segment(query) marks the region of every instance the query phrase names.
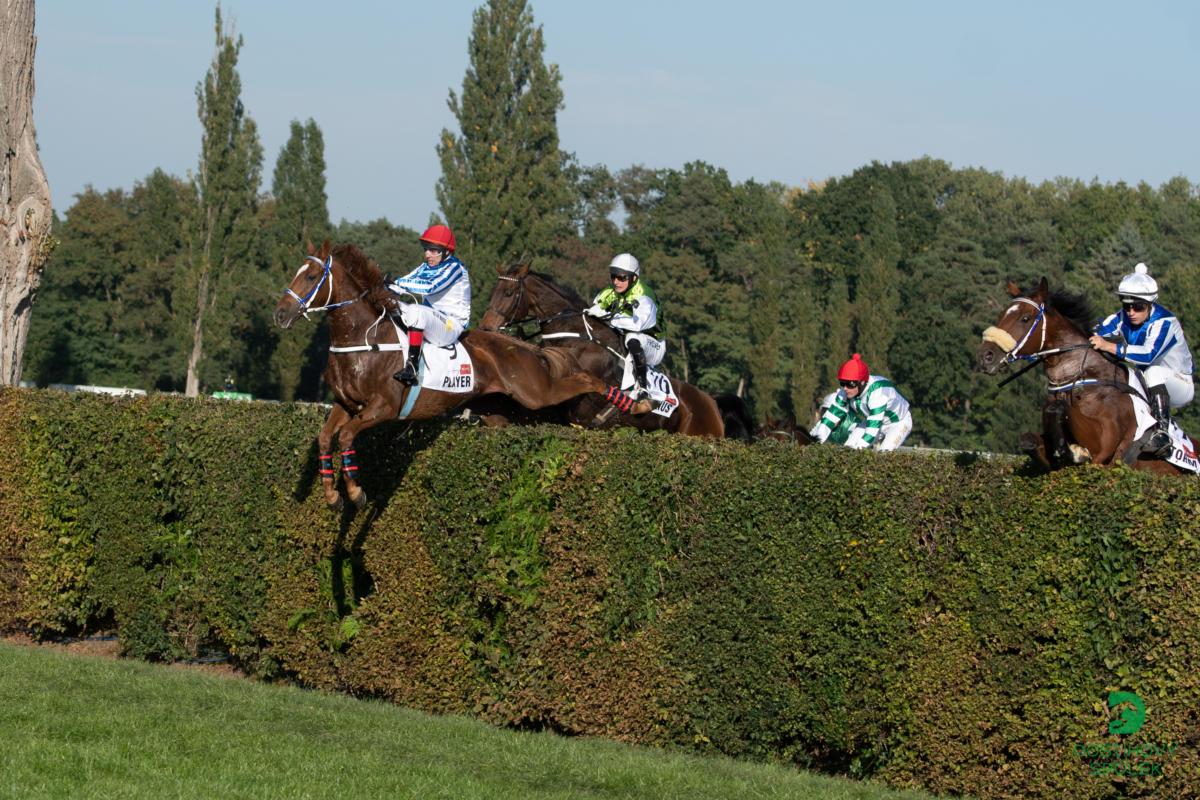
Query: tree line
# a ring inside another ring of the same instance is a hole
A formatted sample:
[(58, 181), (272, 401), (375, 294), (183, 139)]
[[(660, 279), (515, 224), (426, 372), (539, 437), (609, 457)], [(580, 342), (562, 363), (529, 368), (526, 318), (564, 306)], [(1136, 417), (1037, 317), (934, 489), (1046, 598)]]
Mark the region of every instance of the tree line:
[[(1045, 382), (1032, 374), (1006, 387), (971, 371), (980, 333), (1006, 307), (1005, 280), (1032, 286), (1039, 278), (1088, 296), (1098, 319), (1115, 309), (1114, 286), (1137, 261), (1146, 261), (1162, 287), (1162, 300), (1187, 325), (1200, 316), (1200, 192), (1183, 176), (1157, 187), (1062, 179), (1036, 184), (981, 169), (956, 168), (935, 158), (865, 165), (848, 175), (801, 187), (730, 179), (724, 168), (698, 161), (674, 167), (582, 165), (558, 139), (557, 114), (565, 104), (558, 69), (545, 63), (542, 33), (526, 0), (490, 0), (475, 12), (463, 85), (448, 97), (459, 131), (443, 130), (434, 146), (441, 163), (436, 220), (451, 225), (473, 277), (477, 320), (499, 268), (523, 259), (589, 298), (605, 281), (607, 263), (616, 252), (633, 251), (664, 306), (668, 372), (711, 392), (740, 392), (760, 422), (790, 416), (809, 425), (818, 400), (836, 385), (836, 367), (853, 352), (862, 352), (872, 371), (892, 378), (913, 406), (913, 443), (968, 449), (1014, 451), (1020, 431), (1038, 429)], [(218, 7), (214, 61), (196, 93), (204, 133), (198, 170), (186, 180), (157, 170), (130, 189), (85, 190), (55, 225), (59, 241), (32, 315), (25, 376), (37, 382), (95, 383), (198, 394), (233, 377), (239, 389), (265, 398), (319, 400), (328, 337), (320, 321), (285, 332), (271, 328), (270, 313), (302, 257), (305, 240), (352, 241), (387, 268), (405, 269), (421, 260), (415, 231), (383, 220), (331, 223), (327, 209), (323, 139), (315, 121), (296, 122), (275, 163), (269, 192), (260, 186), (263, 156), (253, 120), (242, 104), (236, 64), (242, 41), (223, 27)]]

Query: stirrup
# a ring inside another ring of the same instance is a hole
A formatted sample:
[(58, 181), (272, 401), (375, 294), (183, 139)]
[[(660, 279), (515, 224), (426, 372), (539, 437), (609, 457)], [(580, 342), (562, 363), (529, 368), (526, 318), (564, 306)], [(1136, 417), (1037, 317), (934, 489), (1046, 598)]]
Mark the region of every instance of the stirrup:
[(412, 364), (406, 364), (404, 368), (398, 372), (394, 374), (393, 378), (405, 385), (410, 386), (415, 386), (418, 381), (417, 373)]
[(1142, 448), (1143, 452), (1152, 454), (1158, 457), (1164, 458), (1171, 454), (1172, 446), (1169, 435), (1164, 431), (1160, 429), (1154, 432), (1147, 440)]

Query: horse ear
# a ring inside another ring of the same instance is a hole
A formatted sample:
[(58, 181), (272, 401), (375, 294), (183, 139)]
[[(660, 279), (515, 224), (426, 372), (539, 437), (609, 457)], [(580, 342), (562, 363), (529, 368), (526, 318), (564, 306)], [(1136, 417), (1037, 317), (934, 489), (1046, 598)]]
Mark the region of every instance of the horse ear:
[(323, 242), (320, 252), (320, 257), (323, 259), (327, 258), (330, 254), (332, 248), (330, 239), (326, 238)]
[(497, 264), (495, 268), (498, 275), (506, 275), (506, 269), (501, 264)]
[(1007, 292), (1014, 298), (1021, 296), (1021, 291), (1019, 287), (1016, 283), (1011, 280), (1007, 282), (1006, 288)]
[(1039, 282), (1036, 294), (1041, 300), (1048, 296), (1048, 284), (1047, 279), (1043, 276)]
[(306, 243), (307, 255), (312, 256), (316, 255), (316, 250), (310, 239)]
[(529, 272), (530, 266), (528, 263), (523, 263), (518, 266), (515, 275), (517, 277), (522, 277), (526, 276)]

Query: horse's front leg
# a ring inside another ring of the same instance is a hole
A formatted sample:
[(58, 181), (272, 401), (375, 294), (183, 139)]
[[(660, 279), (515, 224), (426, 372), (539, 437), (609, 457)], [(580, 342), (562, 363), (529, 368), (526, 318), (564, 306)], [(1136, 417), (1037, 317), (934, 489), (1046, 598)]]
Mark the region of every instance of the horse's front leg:
[(333, 438), (346, 424), (351, 419), (349, 414), (340, 404), (335, 404), (330, 413), (318, 436), (319, 454), (319, 473), (326, 503), (331, 509), (338, 510), (342, 507), (342, 500), (336, 489), (333, 465), (333, 455), (332, 448)]
[(342, 475), (348, 497), (356, 507), (361, 508), (367, 502), (367, 495), (359, 483), (359, 466), (354, 441), (358, 433), (383, 421), (395, 418), (399, 410), (391, 402), (379, 395), (338, 430), (338, 443), (341, 451)]

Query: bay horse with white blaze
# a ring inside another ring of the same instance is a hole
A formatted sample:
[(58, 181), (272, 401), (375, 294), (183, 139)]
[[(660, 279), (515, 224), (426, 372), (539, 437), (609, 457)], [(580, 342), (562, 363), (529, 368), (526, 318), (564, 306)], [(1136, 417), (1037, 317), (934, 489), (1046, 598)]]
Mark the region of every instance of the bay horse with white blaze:
[(329, 313), (331, 349), (324, 377), (334, 396), (334, 405), (318, 436), (321, 478), (326, 502), (335, 509), (343, 504), (334, 484), (333, 443), (336, 437), (342, 460), (342, 474), (348, 498), (359, 507), (367, 498), (357, 479), (358, 468), (353, 444), (356, 434), (379, 423), (401, 417), (415, 421), (433, 418), (485, 394), (506, 395), (528, 409), (542, 409), (588, 393), (605, 393), (609, 387), (599, 378), (581, 370), (569, 351), (549, 352), (495, 332), (468, 330), (458, 341), (471, 356), (474, 388), (467, 392), (447, 392), (425, 387), (407, 387), (391, 377), (405, 364), (400, 334), (373, 296), (386, 291), (380, 268), (353, 245), (342, 244), (332, 248), (327, 240), (318, 251), (310, 244), (305, 262), (301, 265), (274, 311), (274, 322), (286, 330), (301, 316), (320, 311)]
[[(543, 351), (548, 352), (565, 349), (574, 354), (580, 366), (605, 383), (620, 385), (623, 369), (624, 350), (622, 333), (594, 318), (586, 317), (583, 312), (587, 305), (574, 291), (557, 285), (547, 276), (531, 271), (527, 265), (518, 265), (500, 273), (486, 312), (480, 323), (481, 328), (494, 331), (535, 321), (543, 338)], [(726, 435), (726, 418), (716, 399), (692, 385), (671, 377), (670, 381), (680, 405), (668, 418), (655, 413), (621, 414), (609, 410), (602, 397), (581, 396), (566, 407), (570, 422), (586, 427), (632, 426), (644, 430), (662, 430), (696, 436), (722, 437)], [(733, 398), (741, 409), (734, 409), (728, 419), (745, 429), (744, 438), (749, 438), (753, 425), (739, 398)]]
[(1093, 463), (1104, 465), (1125, 463), (1136, 469), (1163, 474), (1177, 474), (1182, 471), (1167, 461), (1140, 453), (1140, 442), (1135, 442), (1137, 424), (1132, 387), (1125, 367), (1091, 348), (1088, 333), (1092, 320), (1090, 309), (1080, 297), (1063, 292), (1050, 293), (1044, 277), (1034, 291), (1025, 295), (1011, 280), (1006, 287), (1013, 300), (993, 326), (985, 330), (977, 356), (977, 369), (994, 376), (1000, 368), (1021, 360), (1043, 364), (1050, 397), (1043, 411), (1043, 435), (1033, 435), (1027, 447), (1038, 461), (1048, 467), (1061, 465), (1066, 444), (1084, 448)]

